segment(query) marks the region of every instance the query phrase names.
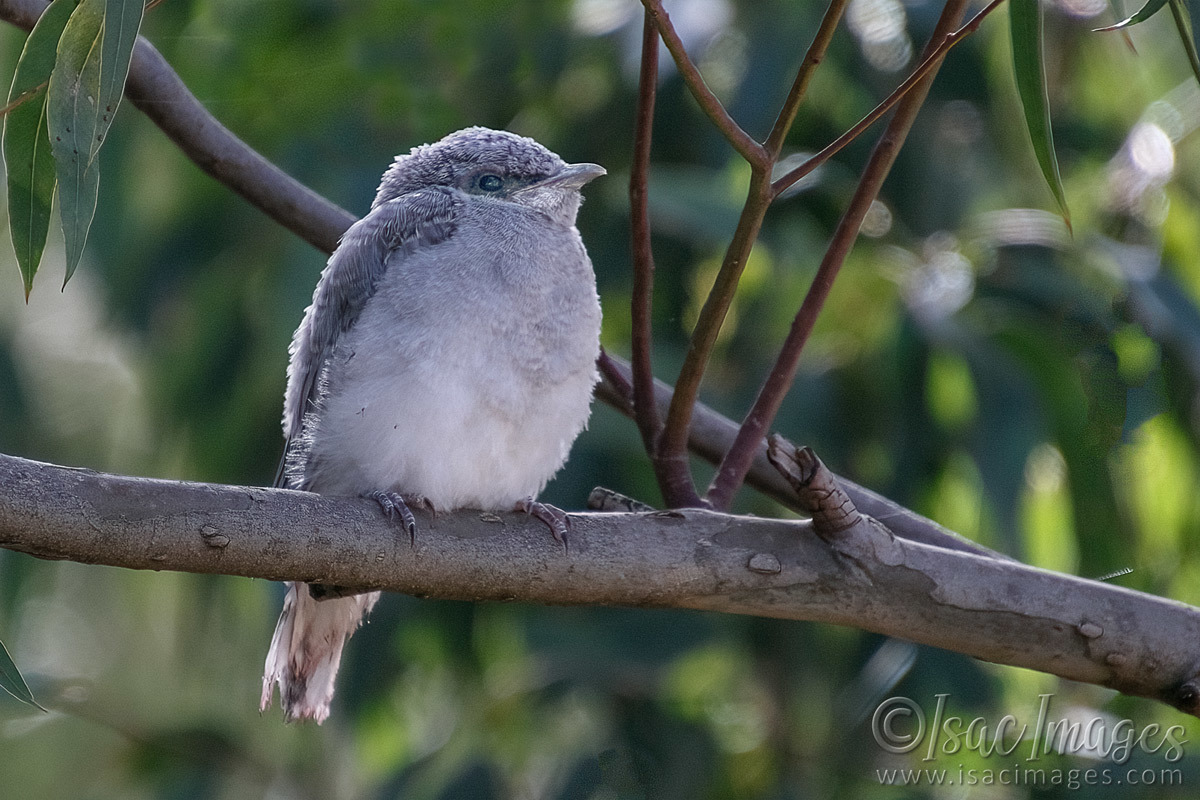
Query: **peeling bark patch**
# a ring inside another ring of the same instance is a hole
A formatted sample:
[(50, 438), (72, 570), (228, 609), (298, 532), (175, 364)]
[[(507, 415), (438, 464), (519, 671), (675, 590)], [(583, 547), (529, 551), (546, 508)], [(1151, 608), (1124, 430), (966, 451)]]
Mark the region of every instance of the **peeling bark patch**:
[(201, 536), (203, 540), (208, 546), (216, 548), (225, 548), (230, 542), (229, 537), (210, 525), (204, 525), (201, 529)]
[(778, 558), (772, 554), (768, 553), (757, 553), (750, 558), (747, 567), (749, 570), (760, 574), (779, 574), (782, 570), (782, 566)]

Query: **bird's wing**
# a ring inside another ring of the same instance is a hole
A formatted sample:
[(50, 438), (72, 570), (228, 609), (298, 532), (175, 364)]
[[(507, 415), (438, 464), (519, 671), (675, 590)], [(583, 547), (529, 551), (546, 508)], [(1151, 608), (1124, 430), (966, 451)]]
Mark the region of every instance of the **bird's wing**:
[(283, 421), (284, 432), (289, 441), (300, 432), (304, 415), (316, 399), (320, 374), (340, 335), (352, 328), (389, 265), (418, 248), (436, 245), (448, 239), (456, 228), (460, 203), (448, 189), (430, 188), (409, 193), (379, 205), (347, 230), (322, 273), (309, 306), (289, 348), (290, 358)]

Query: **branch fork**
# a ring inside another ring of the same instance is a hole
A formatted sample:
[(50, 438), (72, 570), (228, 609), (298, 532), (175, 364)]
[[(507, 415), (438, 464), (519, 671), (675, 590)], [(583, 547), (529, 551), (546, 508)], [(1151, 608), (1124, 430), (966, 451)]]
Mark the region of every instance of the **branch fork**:
[[(795, 379), (801, 354), (836, 278), (928, 92), (929, 85), (949, 49), (972, 32), (1003, 0), (993, 1), (961, 28), (957, 27), (967, 0), (948, 0), (917, 68), (873, 112), (805, 163), (772, 181), (771, 175), (817, 66), (821, 63), (849, 0), (831, 0), (767, 138), (760, 144), (735, 121), (708, 86), (686, 50), (660, 0), (643, 0), (645, 15), (633, 168), (630, 183), (634, 253), (632, 407), (666, 504), (673, 507), (709, 507), (726, 511), (748, 474), (765, 437)], [(696, 489), (687, 454), (689, 432), (703, 376), (768, 208), (781, 193), (836, 153), (894, 108), (895, 113), (876, 145), (773, 366), (731, 445), (720, 460), (715, 478), (702, 496)], [(652, 399), (653, 375), (650, 364), (653, 267), (646, 196), (659, 38), (670, 53), (685, 84), (701, 110), (752, 170), (746, 201), (717, 276), (699, 314), (665, 419), (659, 417)]]

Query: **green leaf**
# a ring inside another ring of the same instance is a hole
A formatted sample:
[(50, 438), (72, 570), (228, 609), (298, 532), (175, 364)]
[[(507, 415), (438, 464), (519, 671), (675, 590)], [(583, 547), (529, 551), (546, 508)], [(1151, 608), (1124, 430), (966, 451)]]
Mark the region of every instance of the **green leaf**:
[(98, 170), (89, 170), (94, 139), (96, 99), (99, 88), (99, 41), (103, 28), (103, 0), (83, 0), (71, 16), (59, 41), (56, 63), (49, 82), (48, 97), (48, 121), (59, 189), (59, 199), (66, 249), (66, 272), (68, 279), (77, 267), (96, 206), (98, 195)]
[(57, 42), (78, 0), (55, 0), (43, 13), (26, 41), (16, 68), (8, 97), (9, 110), (4, 120), (3, 149), (7, 172), (8, 215), (12, 238), (27, 300), (43, 253), (50, 220), (55, 181), (55, 168), (47, 131), (46, 110), (46, 85), (55, 62)]
[(99, 181), (98, 154), (120, 101), (144, 7), (141, 0), (82, 0), (68, 21), (59, 42), (56, 63), (49, 82), (48, 115), (52, 149), (55, 158), (66, 252), (66, 280), (70, 278), (79, 262), (96, 207)]
[(129, 71), (133, 51), (138, 35), (145, 8), (144, 0), (105, 0), (104, 33), (102, 43), (100, 92), (98, 110), (98, 135), (93, 152), (98, 151), (122, 98)]
[(1044, 177), (1056, 200), (1065, 222), (1070, 229), (1070, 217), (1053, 144), (1043, 60), (1042, 28), (1043, 24), (1042, 12), (1039, 0), (1012, 0), (1010, 4), (1010, 25), (1016, 83), (1033, 147)]
[(1166, 5), (1167, 0), (1149, 0), (1141, 9), (1131, 16), (1113, 25), (1096, 29), (1095, 32), (1103, 32), (1117, 30), (1146, 21)]
[(36, 702), (26, 683), (8, 653), (2, 642), (0, 642), (0, 688), (6, 691), (18, 700), (43, 711), (47, 710)]
[(1200, 83), (1200, 55), (1197, 51), (1191, 19), (1185, 0), (1170, 0), (1171, 11), (1194, 74)]

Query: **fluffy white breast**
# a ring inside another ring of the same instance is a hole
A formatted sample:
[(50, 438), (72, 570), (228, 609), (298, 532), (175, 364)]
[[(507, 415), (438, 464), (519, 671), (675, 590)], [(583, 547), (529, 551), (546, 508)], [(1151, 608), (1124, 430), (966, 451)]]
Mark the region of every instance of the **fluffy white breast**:
[[(499, 509), (538, 493), (564, 462), (574, 439), (586, 424), (596, 375), (600, 313), (591, 266), (575, 228), (545, 227), (543, 218), (497, 206), (467, 219), (451, 241), (394, 260), (356, 325), (341, 337), (326, 373), (328, 390), (312, 438), (308, 477), (311, 490), (332, 494), (357, 494), (374, 489), (426, 496), (437, 509), (470, 508)], [(500, 239), (490, 234), (499, 223), (510, 234)], [(506, 215), (499, 222), (488, 213)]]

